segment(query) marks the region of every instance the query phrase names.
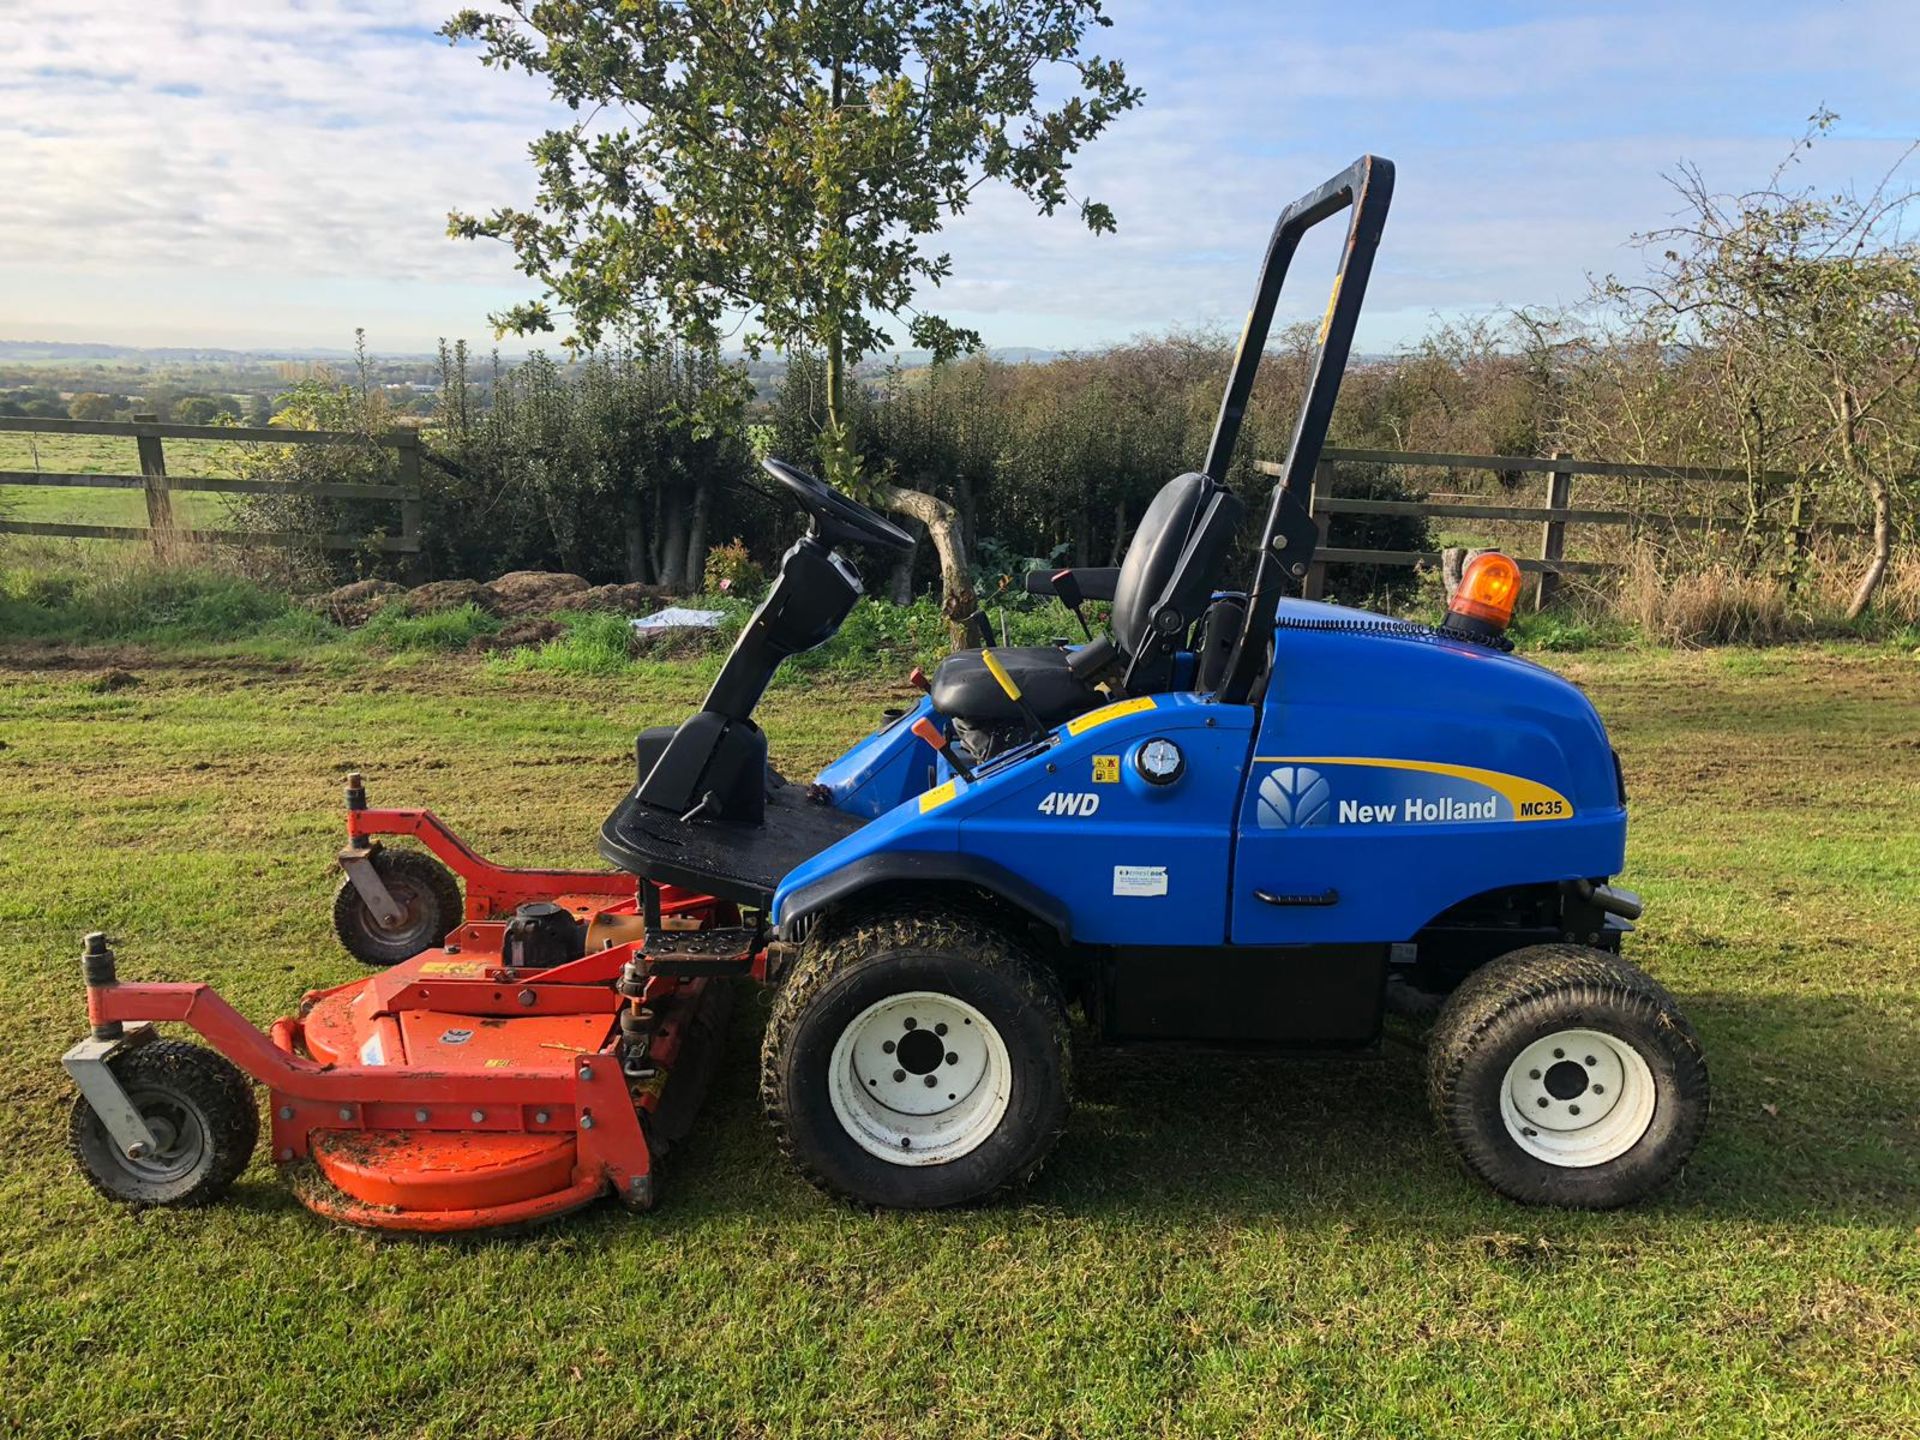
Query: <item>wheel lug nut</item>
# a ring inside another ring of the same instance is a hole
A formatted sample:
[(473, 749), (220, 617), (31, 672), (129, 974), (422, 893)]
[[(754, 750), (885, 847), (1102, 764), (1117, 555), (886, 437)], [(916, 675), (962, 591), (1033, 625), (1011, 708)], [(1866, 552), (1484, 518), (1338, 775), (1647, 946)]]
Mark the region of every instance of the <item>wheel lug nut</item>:
[(947, 1052), (945, 1059), (946, 1064), (950, 1065), (957, 1065), (959, 1058), (956, 1052)]
[(883, 1042), (882, 1047), (883, 1053), (892, 1054), (895, 1050), (895, 1042), (889, 1040)]
[(1584, 1062), (1587, 1067), (1594, 1067), (1597, 1063), (1596, 1057), (1590, 1055), (1585, 1057)]
[(948, 1026), (943, 1021), (935, 1024), (934, 1030), (937, 1035), (945, 1035), (948, 1031)]
[(911, 1031), (917, 1028), (917, 1020), (912, 1017), (907, 1017), (904, 1021), (904, 1029)]
[(936, 1077), (930, 1074), (925, 1077), (925, 1083), (928, 1088), (933, 1088), (936, 1084)]
[(1548, 1106), (1550, 1102), (1548, 1098), (1543, 1096), (1538, 1099), (1537, 1102), (1538, 1106), (1544, 1108)]
[(1598, 1095), (1604, 1093), (1604, 1086), (1596, 1084), (1591, 1087), (1594, 1094)]
[(1553, 1052), (1554, 1058), (1559, 1059), (1564, 1058), (1565, 1053), (1563, 1049), (1556, 1048)]
[(897, 1083), (904, 1081), (906, 1077), (906, 1072), (902, 1069), (896, 1069), (893, 1073), (892, 1079)]
[(1581, 1113), (1581, 1106), (1574, 1104), (1569, 1106), (1569, 1113), (1573, 1115), (1577, 1115)]
[(1537, 1080), (1541, 1078), (1541, 1072), (1537, 1069), (1533, 1069), (1529, 1071), (1529, 1078), (1532, 1079)]

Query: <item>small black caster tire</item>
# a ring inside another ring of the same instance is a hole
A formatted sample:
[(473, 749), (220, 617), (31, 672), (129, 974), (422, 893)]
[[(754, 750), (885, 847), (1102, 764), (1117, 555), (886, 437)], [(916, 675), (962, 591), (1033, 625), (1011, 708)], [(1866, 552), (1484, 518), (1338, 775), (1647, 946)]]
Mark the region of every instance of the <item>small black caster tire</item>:
[(979, 1201), (1024, 1184), (1039, 1169), (1064, 1128), (1069, 1106), (1070, 1048), (1064, 1006), (1050, 974), (1019, 941), (984, 917), (906, 909), (859, 918), (810, 945), (775, 996), (762, 1050), (761, 1098), (781, 1150), (804, 1178), (828, 1193), (861, 1205), (925, 1210)]
[(131, 1049), (109, 1062), (112, 1072), (159, 1142), (154, 1152), (136, 1159), (124, 1155), (84, 1096), (75, 1096), (68, 1127), (69, 1150), (91, 1187), (109, 1199), (137, 1206), (189, 1207), (207, 1204), (225, 1193), (248, 1164), (258, 1137), (258, 1116), (251, 1084), (236, 1066), (211, 1050), (183, 1041), (157, 1040)]
[(1447, 1000), (1428, 1042), (1428, 1089), (1435, 1118), (1466, 1169), (1500, 1194), (1522, 1203), (1599, 1211), (1638, 1202), (1675, 1179), (1704, 1132), (1710, 1105), (1708, 1072), (1699, 1039), (1672, 996), (1652, 978), (1611, 952), (1551, 943), (1510, 952), (1475, 971)]
[(382, 924), (373, 914), (348, 877), (343, 876), (333, 900), (334, 932), (348, 953), (366, 965), (381, 967), (395, 965), (439, 944), (464, 921), (464, 907), (457, 878), (433, 857), (415, 851), (380, 849), (373, 855), (372, 865), (404, 913), (400, 923), (390, 927)]

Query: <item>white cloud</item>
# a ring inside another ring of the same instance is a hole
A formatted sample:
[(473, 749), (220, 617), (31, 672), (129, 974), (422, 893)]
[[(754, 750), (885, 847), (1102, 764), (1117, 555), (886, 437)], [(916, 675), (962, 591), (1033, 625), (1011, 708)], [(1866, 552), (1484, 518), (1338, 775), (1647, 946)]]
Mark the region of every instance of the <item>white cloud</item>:
[[(955, 257), (955, 279), (930, 302), (982, 327), (993, 344), (1083, 344), (1172, 323), (1238, 319), (1267, 228), (1281, 203), (1367, 147), (1400, 162), (1400, 186), (1362, 340), (1378, 346), (1420, 327), (1429, 313), (1579, 298), (1586, 273), (1632, 264), (1620, 242), (1663, 219), (1670, 203), (1659, 172), (1688, 156), (1731, 184), (1761, 178), (1805, 113), (1824, 101), (1870, 137), (1913, 127), (1908, 78), (1920, 65), (1920, 30), (1909, 0), (1751, 8), (1658, 4), (1563, 7), (1517, 22), (1398, 23), (1390, 0), (1374, 7), (1120, 0), (1099, 47), (1126, 56), (1149, 96), (1076, 166), (1074, 185), (1115, 205), (1121, 234), (1093, 238), (1067, 216), (1039, 221), (1020, 198), (988, 190), (941, 242)], [(483, 313), (528, 290), (502, 248), (447, 240), (446, 212), (525, 199), (531, 186), (525, 145), (559, 113), (527, 78), (482, 70), (473, 52), (432, 37), (454, 0), (99, 0), (87, 5), (11, 0), (0, 20), (0, 334), (268, 343), (342, 343), (360, 322), (387, 348), (418, 347), (440, 333), (481, 335)], [(1868, 175), (1898, 143), (1859, 137), (1824, 145), (1810, 175)], [(1329, 261), (1305, 252), (1296, 316), (1316, 311)]]

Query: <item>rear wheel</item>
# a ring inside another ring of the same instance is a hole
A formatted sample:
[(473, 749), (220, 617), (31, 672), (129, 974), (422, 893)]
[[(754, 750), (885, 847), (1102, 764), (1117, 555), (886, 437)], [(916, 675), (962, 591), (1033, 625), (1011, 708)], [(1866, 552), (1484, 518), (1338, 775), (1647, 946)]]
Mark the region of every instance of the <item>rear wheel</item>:
[(364, 964), (385, 967), (404, 961), (437, 944), (463, 921), (464, 911), (459, 885), (452, 872), (434, 858), (416, 851), (378, 849), (371, 863), (402, 912), (401, 918), (390, 926), (376, 917), (349, 878), (343, 876), (334, 898), (333, 919), (335, 933), (348, 952)]
[(76, 1097), (69, 1119), (69, 1149), (91, 1185), (108, 1198), (137, 1205), (192, 1206), (209, 1202), (225, 1192), (246, 1167), (258, 1137), (258, 1116), (250, 1084), (237, 1068), (221, 1056), (191, 1043), (160, 1039), (131, 1050), (110, 1062), (111, 1070), (155, 1138), (153, 1150), (136, 1158), (122, 1152), (84, 1096)]
[(1702, 1134), (1709, 1109), (1709, 1081), (1700, 1042), (1671, 995), (1648, 975), (1613, 954), (1571, 945), (1541, 945), (1515, 951), (1476, 970), (1445, 1004), (1429, 1042), (1429, 1092), (1437, 1120), (1467, 1169), (1504, 1195), (1523, 1202), (1600, 1210), (1638, 1201), (1670, 1181), (1686, 1163)]
[(777, 994), (763, 1049), (762, 1098), (783, 1152), (814, 1185), (850, 1200), (895, 1208), (929, 1208), (975, 1201), (1022, 1182), (1038, 1170), (1064, 1126), (1068, 1106), (1069, 1048), (1063, 1004), (1045, 969), (1014, 939), (985, 919), (900, 911), (857, 922), (810, 949)]

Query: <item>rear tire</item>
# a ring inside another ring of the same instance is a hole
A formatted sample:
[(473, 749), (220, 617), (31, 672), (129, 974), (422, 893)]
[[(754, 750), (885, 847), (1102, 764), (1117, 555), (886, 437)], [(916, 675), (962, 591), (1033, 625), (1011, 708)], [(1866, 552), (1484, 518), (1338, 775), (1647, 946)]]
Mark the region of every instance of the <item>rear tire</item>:
[(76, 1096), (69, 1120), (69, 1149), (91, 1186), (109, 1199), (140, 1206), (196, 1206), (223, 1195), (247, 1165), (258, 1138), (258, 1115), (251, 1086), (242, 1072), (222, 1056), (191, 1043), (159, 1039), (129, 1051), (109, 1062), (112, 1072), (159, 1142), (155, 1152), (136, 1160), (124, 1155), (84, 1096)]
[(1671, 1181), (1689, 1159), (1704, 1129), (1711, 1101), (1708, 1074), (1699, 1040), (1671, 995), (1648, 975), (1613, 954), (1576, 945), (1530, 946), (1494, 960), (1473, 973), (1446, 1002), (1429, 1040), (1429, 1095), (1437, 1121), (1466, 1168), (1498, 1192), (1522, 1203), (1605, 1210), (1638, 1201)]
[(1019, 942), (983, 917), (899, 909), (863, 918), (810, 947), (775, 997), (763, 1047), (761, 1097), (781, 1150), (805, 1178), (825, 1191), (858, 1203), (902, 1209), (936, 1208), (978, 1201), (1025, 1182), (1038, 1170), (1064, 1127), (1069, 1103), (1070, 1053), (1064, 1006), (1049, 974)]
[(387, 968), (437, 945), (464, 921), (464, 908), (458, 881), (449, 869), (433, 858), (417, 851), (378, 849), (370, 863), (405, 913), (397, 925), (386, 927), (373, 914), (348, 877), (343, 876), (334, 898), (333, 922), (336, 935), (351, 956), (368, 965)]

